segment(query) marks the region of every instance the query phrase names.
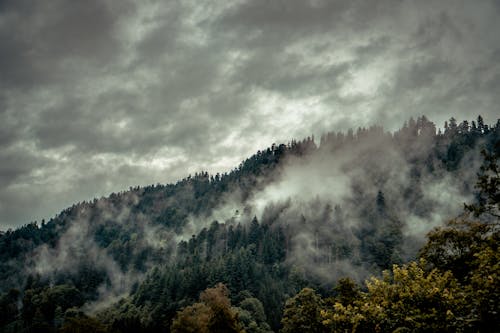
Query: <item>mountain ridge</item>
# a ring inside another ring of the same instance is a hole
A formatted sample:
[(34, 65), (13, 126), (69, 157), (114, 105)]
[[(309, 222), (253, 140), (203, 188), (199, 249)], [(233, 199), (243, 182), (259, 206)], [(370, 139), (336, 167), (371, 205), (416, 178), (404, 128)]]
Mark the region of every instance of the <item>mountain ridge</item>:
[[(349, 274), (359, 280), (397, 263), (403, 263), (414, 257), (426, 233), (459, 210), (450, 203), (471, 198), (475, 174), (479, 167), (479, 146), (491, 151), (498, 140), (500, 127), (464, 122), (459, 124), (452, 118), (443, 133), (436, 133), (436, 126), (424, 116), (405, 124), (398, 132), (388, 133), (378, 126), (353, 131), (328, 133), (322, 136), (318, 147), (312, 138), (272, 146), (251, 156), (230, 172), (211, 176), (206, 172), (201, 172), (172, 184), (133, 188), (69, 207), (47, 222), (28, 224), (14, 231), (7, 231), (0, 236), (2, 292), (9, 289), (46, 291), (47, 286), (70, 286), (79, 300), (63, 307), (63, 311), (74, 307), (95, 311), (109, 306), (109, 301), (129, 296), (130, 306), (154, 317), (156, 324), (163, 325), (164, 319), (157, 322), (158, 316), (172, 318), (179, 308), (195, 301), (199, 292), (217, 282), (226, 282), (232, 291), (248, 291), (263, 303), (272, 329), (278, 328), (283, 301), (308, 283), (326, 291), (339, 277)], [(166, 295), (159, 301), (154, 293)], [(248, 271), (240, 271), (235, 267), (248, 267)], [(54, 308), (45, 317), (54, 317)]]

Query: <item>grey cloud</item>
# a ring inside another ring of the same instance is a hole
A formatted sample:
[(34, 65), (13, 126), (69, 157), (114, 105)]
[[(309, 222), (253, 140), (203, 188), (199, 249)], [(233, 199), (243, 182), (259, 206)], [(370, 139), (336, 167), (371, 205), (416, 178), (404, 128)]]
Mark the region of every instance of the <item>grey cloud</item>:
[(293, 98), (297, 98), (320, 94), (333, 89), (338, 89), (348, 73), (350, 67), (348, 63), (341, 63), (330, 65), (317, 65), (309, 64), (305, 55), (276, 53), (262, 54), (267, 51), (250, 56), (252, 57), (232, 79), (240, 82), (245, 82), (249, 86), (256, 85), (268, 90), (287, 95)]
[(388, 35), (382, 35), (369, 39), (367, 43), (353, 48), (357, 58), (356, 61), (356, 65), (366, 65), (373, 60), (378, 57), (384, 54), (391, 46), (393, 42)]
[(124, 12), (132, 10), (123, 4), (98, 1), (74, 2), (63, 0), (48, 3), (25, 1), (5, 1), (0, 15), (1, 19), (0, 36), (3, 52), (0, 68), (2, 75), (0, 81), (6, 89), (18, 87), (32, 87), (37, 84), (45, 84), (58, 82), (68, 79), (68, 74), (80, 76), (86, 74), (78, 69), (90, 63), (94, 66), (102, 66), (108, 64), (121, 50), (120, 42), (116, 34), (116, 12)]
[(19, 182), (23, 183), (31, 181), (28, 179), (24, 179), (20, 181), (20, 178), (24, 176), (24, 178), (29, 177), (29, 176), (33, 169), (42, 168), (48, 163), (47, 159), (40, 156), (33, 155), (26, 147), (17, 147), (13, 149), (1, 151), (0, 155), (0, 159), (2, 162), (0, 166), (0, 186), (5, 188), (11, 185)]
[(332, 27), (332, 25), (337, 24), (339, 19), (351, 6), (350, 2), (340, 1), (301, 1), (297, 0), (289, 1), (280, 1), (270, 2), (262, 0), (256, 1), (246, 1), (241, 5), (232, 7), (223, 17), (222, 20), (223, 26), (242, 26), (273, 33), (279, 32), (284, 33), (283, 37), (306, 33), (310, 32), (310, 30), (317, 30), (324, 31)]
[(139, 54), (137, 61), (147, 65), (153, 61), (157, 61), (164, 57), (168, 56), (172, 53), (175, 53), (178, 44), (183, 15), (183, 9), (180, 2), (173, 1), (171, 2), (166, 2), (163, 8), (160, 8), (160, 13), (156, 12), (153, 17), (146, 19), (145, 24), (154, 26), (154, 28), (145, 35), (143, 39), (138, 42), (136, 48)]
[[(1, 210), (0, 225), (19, 224), (49, 216), (71, 203), (137, 185), (174, 181), (190, 172), (206, 169), (217, 172), (229, 170), (248, 155), (277, 141), (284, 141), (330, 130), (379, 124), (393, 130), (409, 117), (424, 114), (439, 124), (451, 116), (471, 119), (482, 113), (487, 123), (496, 121), (499, 99), (499, 10), (496, 1), (473, 2), (467, 1), (328, 1), (318, 0), (214, 2), (205, 5), (195, 1), (148, 1), (140, 2), (110, 0), (77, 2), (61, 0), (48, 2), (0, 1), (0, 154), (5, 160), (0, 179), (11, 186), (0, 189), (0, 197), (9, 199), (10, 208)], [(21, 178), (32, 191), (19, 191)], [(35, 207), (28, 214), (20, 207)]]

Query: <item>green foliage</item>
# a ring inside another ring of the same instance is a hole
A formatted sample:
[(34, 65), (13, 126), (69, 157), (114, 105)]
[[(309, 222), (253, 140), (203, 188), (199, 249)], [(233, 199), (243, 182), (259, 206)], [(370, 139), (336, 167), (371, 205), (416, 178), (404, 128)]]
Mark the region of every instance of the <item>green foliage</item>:
[(421, 256), (427, 260), (431, 266), (452, 272), (458, 279), (467, 295), (469, 312), (467, 317), (468, 327), (481, 331), (487, 331), (488, 326), (500, 328), (500, 321), (497, 314), (500, 310), (500, 286), (499, 282), (500, 272), (500, 252), (498, 246), (500, 242), (500, 233), (495, 223), (470, 222), (466, 221), (451, 221), (446, 227), (437, 229), (430, 233), (428, 242), (421, 251)]
[(477, 217), (483, 214), (487, 214), (493, 216), (496, 220), (500, 218), (500, 166), (497, 164), (500, 157), (500, 141), (497, 141), (495, 149), (498, 152), (489, 153), (485, 150), (481, 150), (484, 157), (484, 162), (480, 169), (480, 172), (476, 186), (479, 191), (478, 196), (478, 202), (475, 204), (465, 205), (465, 208), (473, 213)]
[(16, 289), (11, 289), (5, 294), (0, 296), (0, 328), (7, 324), (14, 321), (17, 317), (19, 313), (18, 304), (19, 299), (20, 295), (20, 291)]
[(420, 251), (420, 257), (425, 259), (431, 266), (440, 268), (442, 270), (449, 270), (462, 282), (466, 282), (470, 273), (476, 268), (477, 264), (475, 254), (491, 241), (490, 237), (492, 229), (490, 225), (475, 221), (451, 220), (444, 227), (436, 228), (428, 234), (428, 241)]
[(334, 302), (338, 302), (343, 305), (347, 305), (358, 299), (360, 295), (360, 291), (358, 286), (352, 279), (348, 278), (342, 278), (338, 280), (336, 287), (335, 286), (334, 290), (337, 294), (336, 299), (335, 297)]
[[(303, 325), (300, 321), (308, 318), (309, 325), (324, 325), (323, 331), (336, 332), (487, 332), (500, 330), (500, 321), (498, 315), (500, 308), (500, 252), (498, 246), (500, 239), (497, 211), (499, 205), (496, 160), (490, 155), (485, 154), (485, 162), (476, 187), (480, 190), (478, 204), (465, 206), (481, 218), (483, 214), (490, 215), (483, 221), (452, 220), (444, 227), (433, 230), (428, 236), (428, 242), (420, 252), (421, 261), (402, 266), (394, 265), (391, 272), (385, 271), (382, 278), (373, 277), (366, 282), (366, 291), (361, 292), (351, 280), (340, 279), (335, 290), (338, 296), (326, 300), (320, 311), (321, 316), (320, 320), (311, 315), (300, 315), (294, 320), (290, 320), (285, 309), (284, 324), (288, 331), (300, 330)], [(321, 307), (321, 299), (316, 299), (311, 303)], [(458, 131), (452, 122), (450, 131)], [(288, 306), (295, 299), (298, 295), (286, 302)], [(308, 294), (312, 294), (313, 290), (308, 290)]]
[(104, 333), (108, 332), (107, 328), (96, 319), (85, 315), (80, 313), (76, 316), (70, 316), (65, 319), (64, 323), (61, 328), (56, 332), (61, 333), (90, 333), (88, 332), (97, 333)]
[(35, 289), (28, 289), (24, 291), (22, 311), (22, 316), (25, 326), (34, 330), (44, 331), (48, 330), (52, 327), (57, 314), (65, 311), (70, 308), (83, 306), (84, 300), (79, 290), (72, 286), (66, 285), (58, 285), (53, 287), (46, 287)]
[(500, 319), (498, 314), (500, 313), (500, 250), (498, 246), (500, 239), (497, 239), (495, 243), (491, 246), (485, 247), (479, 251), (474, 255), (477, 261), (477, 266), (475, 270), (471, 272), (470, 283), (467, 287), (467, 291), (470, 296), (469, 300), (471, 303), (471, 319), (473, 327), (478, 327), (480, 331), (486, 331), (490, 328), (495, 327), (500, 330)]
[(268, 333), (272, 332), (266, 320), (266, 315), (262, 303), (257, 298), (250, 296), (241, 301), (236, 309), (239, 319), (244, 330), (248, 333)]
[[(436, 134), (436, 126), (424, 117), (410, 121), (393, 135), (385, 133), (381, 127), (361, 128), (356, 131), (329, 133), (323, 136), (319, 149), (311, 138), (285, 145), (274, 145), (250, 157), (229, 173), (211, 176), (205, 171), (185, 178), (174, 184), (139, 187), (88, 202), (77, 203), (45, 223), (30, 223), (14, 231), (0, 232), (0, 331), (75, 331), (148, 332), (169, 331), (174, 316), (177, 331), (227, 331), (266, 332), (279, 329), (282, 321), (284, 332), (303, 331), (321, 331), (450, 330), (486, 331), (487, 325), (498, 327), (498, 212), (498, 141), (500, 125), (489, 127), (478, 118), (477, 126), (451, 119), (443, 134)], [(385, 184), (394, 174), (370, 162), (368, 156), (377, 155), (377, 150), (368, 150), (344, 168), (364, 166), (365, 177), (352, 178), (353, 204), (333, 209), (318, 198), (309, 207), (320, 216), (292, 225), (278, 219), (280, 209), (266, 211), (261, 221), (241, 213), (246, 223), (239, 224), (237, 218), (212, 224), (186, 240), (176, 244), (174, 240), (182, 233), (190, 215), (205, 220), (229, 193), (237, 192), (244, 201), (280, 177), (282, 163), (301, 163), (314, 154), (350, 152), (372, 141), (391, 147), (407, 161), (410, 168), (407, 188), (401, 189), (401, 197), (419, 217), (426, 218), (433, 203), (423, 199), (422, 176), (440, 177), (442, 172), (459, 170), (464, 157), (479, 144), (486, 146), (485, 161), (479, 176), (477, 202), (466, 207), (480, 217), (475, 221), (455, 220), (429, 234), (429, 240), (419, 254), (427, 262), (395, 267), (381, 279), (374, 279), (361, 289), (350, 279), (340, 279), (334, 291), (336, 296), (323, 299), (311, 289), (304, 289), (287, 303), (283, 312), (285, 300), (306, 286), (318, 286), (323, 295), (331, 284), (321, 284), (304, 263), (290, 263), (294, 248), (294, 235), (306, 230), (314, 235), (314, 255), (310, 259), (311, 264), (333, 270), (335, 261), (347, 260), (376, 272), (402, 262), (401, 247), (404, 240), (400, 215)], [(145, 279), (133, 287), (130, 294), (93, 318), (77, 313), (84, 304), (96, 300), (102, 287), (110, 287), (112, 273), (86, 257), (87, 248), (76, 245), (67, 254), (74, 262), (69, 269), (62, 267), (42, 276), (29, 276), (41, 246), (50, 253), (61, 250), (61, 238), (78, 223), (86, 224), (78, 236), (117, 263), (120, 273), (131, 276), (145, 275)], [(239, 307), (231, 308), (227, 291), (207, 289), (199, 302), (195, 303), (201, 291), (222, 281), (235, 295), (231, 301)], [(357, 228), (343, 231), (344, 222), (354, 219), (360, 222)], [(362, 242), (352, 242), (349, 235)]]
[(323, 302), (320, 296), (315, 293), (313, 289), (309, 288), (304, 288), (295, 296), (286, 302), (282, 322), (283, 327), (279, 332), (286, 333), (310, 332), (315, 333), (323, 332), (325, 329), (322, 322), (321, 313)]
[(479, 191), (478, 203), (465, 206), (466, 210), (471, 211), (482, 220), (474, 221), (452, 220), (444, 227), (433, 230), (428, 236), (429, 240), (420, 252), (420, 256), (426, 259), (434, 267), (451, 271), (459, 279), (467, 293), (469, 312), (467, 319), (469, 327), (481, 331), (485, 331), (492, 327), (500, 328), (500, 322), (498, 315), (500, 308), (500, 286), (499, 282), (500, 272), (500, 252), (498, 246), (500, 239), (498, 208), (500, 203), (498, 169), (497, 163), (499, 156), (495, 154), (489, 154), (483, 151), (485, 159), (476, 187)]

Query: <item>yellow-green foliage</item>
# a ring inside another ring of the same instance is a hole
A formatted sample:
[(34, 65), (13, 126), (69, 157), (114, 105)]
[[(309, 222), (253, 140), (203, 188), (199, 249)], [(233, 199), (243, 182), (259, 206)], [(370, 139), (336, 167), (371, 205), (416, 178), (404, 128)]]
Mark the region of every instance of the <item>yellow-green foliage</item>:
[(472, 273), (467, 290), (471, 297), (471, 302), (475, 311), (472, 312), (472, 320), (491, 324), (495, 323), (498, 324), (498, 317), (500, 313), (500, 252), (498, 249), (498, 243), (493, 247), (486, 247), (481, 251), (475, 254), (478, 266)]
[(80, 316), (78, 317), (74, 317), (67, 319), (62, 327), (58, 332), (61, 333), (86, 333), (90, 332), (97, 333), (107, 333), (107, 328), (94, 318), (86, 316)]
[(459, 330), (463, 323), (462, 313), (465, 307), (465, 294), (459, 286), (456, 280), (450, 272), (443, 273), (436, 269), (429, 272), (424, 271), (425, 261), (402, 266), (393, 265), (392, 273), (385, 271), (382, 278), (371, 278), (366, 282), (367, 292), (361, 293), (359, 298), (350, 304), (345, 305), (336, 301), (333, 306), (321, 311), (322, 322), (329, 331), (338, 332), (387, 332), (404, 329), (421, 332), (453, 332)]

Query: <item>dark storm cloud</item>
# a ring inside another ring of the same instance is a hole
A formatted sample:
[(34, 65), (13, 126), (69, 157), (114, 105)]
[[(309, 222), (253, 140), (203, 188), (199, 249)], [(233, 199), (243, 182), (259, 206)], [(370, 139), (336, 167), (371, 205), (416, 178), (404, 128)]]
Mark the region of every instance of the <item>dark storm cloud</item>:
[(3, 1), (0, 11), (1, 18), (0, 29), (0, 39), (2, 43), (2, 56), (0, 62), (0, 83), (7, 89), (32, 87), (38, 84), (46, 84), (67, 79), (68, 74), (79, 75), (86, 75), (78, 69), (89, 64), (93, 66), (106, 65), (120, 50), (120, 43), (115, 34), (117, 20), (116, 13), (122, 14), (128, 10), (124, 5), (97, 0), (80, 2), (61, 0), (48, 2), (16, 0), (14, 1)]
[(131, 186), (173, 181), (199, 170), (224, 171), (235, 166), (248, 155), (277, 141), (284, 141), (336, 129), (340, 130), (377, 123), (393, 129), (410, 117), (425, 114), (440, 125), (451, 116), (471, 119), (482, 113), (488, 123), (496, 121), (499, 102), (500, 11), (497, 1), (340, 1), (312, 0), (213, 2), (205, 4), (194, 1), (141, 1), (97, 0), (76, 2), (67, 0), (49, 1), (0, 1), (0, 182), (0, 229), (50, 216), (70, 204)]
[(0, 187), (5, 188), (17, 183), (20, 177), (27, 175), (29, 176), (33, 169), (42, 168), (44, 167), (47, 161), (42, 157), (34, 155), (23, 147), (15, 147), (15, 149), (5, 150), (0, 153), (0, 159), (2, 162), (0, 166)]

